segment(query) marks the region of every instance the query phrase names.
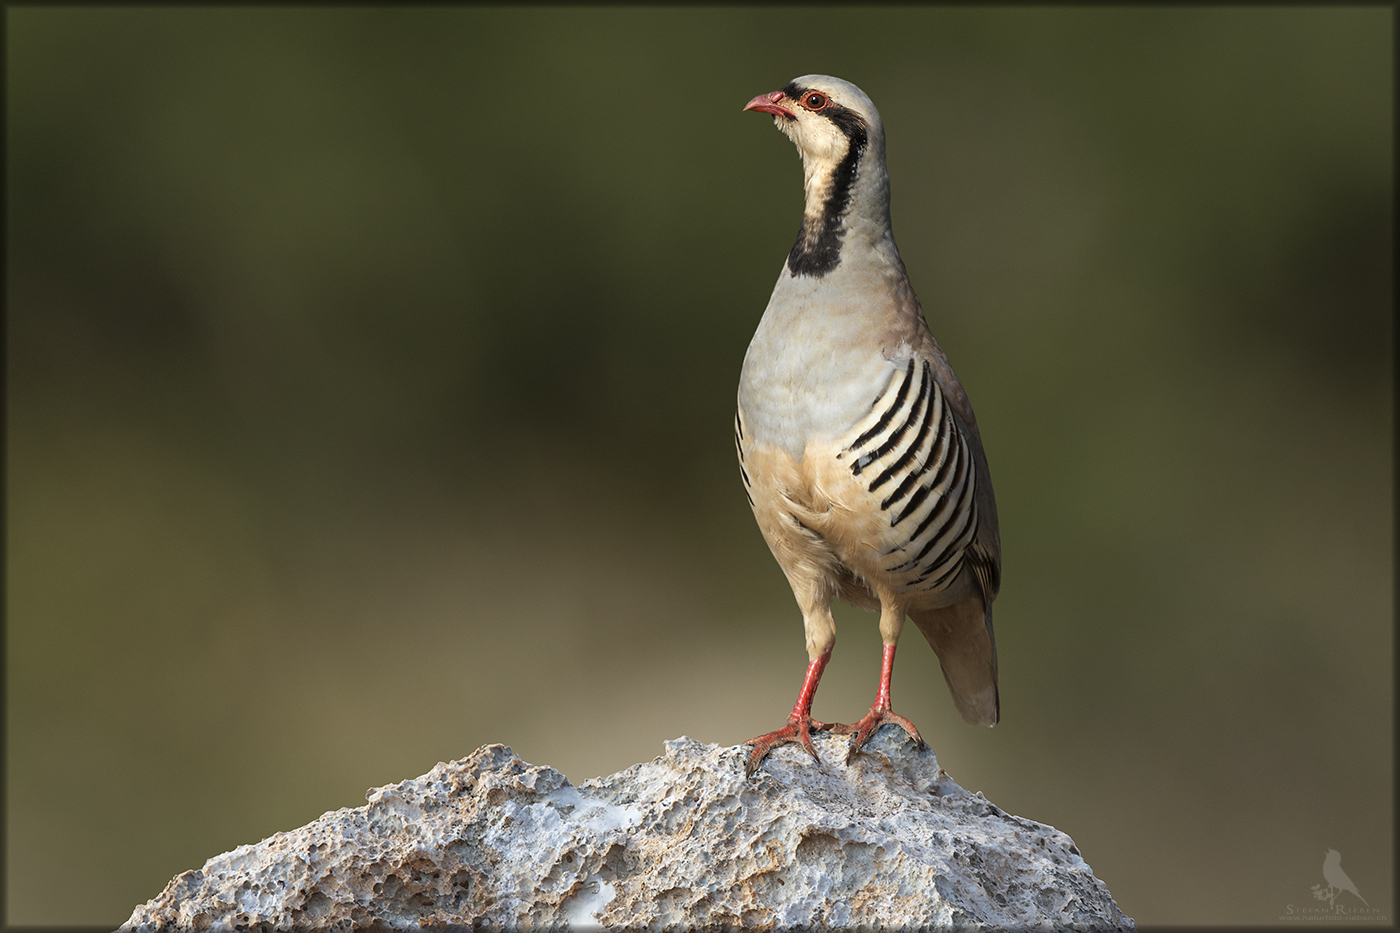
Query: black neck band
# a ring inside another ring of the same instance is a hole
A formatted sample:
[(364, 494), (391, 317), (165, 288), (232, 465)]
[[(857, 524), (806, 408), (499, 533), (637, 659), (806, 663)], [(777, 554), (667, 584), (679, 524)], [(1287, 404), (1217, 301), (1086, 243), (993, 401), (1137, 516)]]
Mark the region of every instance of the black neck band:
[[(821, 211), (818, 215), (805, 214), (796, 242), (789, 253), (787, 264), (792, 275), (810, 275), (820, 277), (839, 265), (841, 242), (844, 231), (843, 217), (849, 207), (859, 163), (868, 145), (868, 134), (865, 121), (853, 111), (832, 103), (816, 114), (831, 120), (848, 139), (848, 151), (833, 171)], [(800, 100), (804, 89), (788, 88), (784, 92), (791, 98)]]

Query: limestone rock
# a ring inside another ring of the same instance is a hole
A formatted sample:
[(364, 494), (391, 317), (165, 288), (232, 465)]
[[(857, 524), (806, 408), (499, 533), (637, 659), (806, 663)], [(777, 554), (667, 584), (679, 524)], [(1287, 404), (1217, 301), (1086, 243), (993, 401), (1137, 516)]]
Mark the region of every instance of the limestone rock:
[(121, 930), (495, 928), (857, 928), (1134, 929), (1065, 833), (1009, 814), (951, 781), (930, 751), (918, 749), (893, 727), (885, 727), (849, 767), (843, 764), (847, 738), (817, 735), (822, 766), (791, 745), (774, 752), (753, 780), (743, 776), (743, 746), (722, 748), (683, 738), (666, 743), (665, 756), (574, 786), (552, 768), (529, 765), (502, 745), (491, 745), (415, 779), (369, 791), (367, 807), (330, 812), (304, 827), (237, 848), (175, 878), (158, 897), (137, 909)]

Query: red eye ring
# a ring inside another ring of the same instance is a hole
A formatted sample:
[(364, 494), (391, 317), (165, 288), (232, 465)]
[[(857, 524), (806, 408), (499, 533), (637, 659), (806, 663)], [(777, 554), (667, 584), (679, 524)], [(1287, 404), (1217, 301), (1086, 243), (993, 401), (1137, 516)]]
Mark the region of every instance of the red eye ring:
[(812, 111), (818, 111), (826, 107), (829, 102), (827, 96), (819, 92), (813, 91), (804, 96), (802, 100), (803, 106)]

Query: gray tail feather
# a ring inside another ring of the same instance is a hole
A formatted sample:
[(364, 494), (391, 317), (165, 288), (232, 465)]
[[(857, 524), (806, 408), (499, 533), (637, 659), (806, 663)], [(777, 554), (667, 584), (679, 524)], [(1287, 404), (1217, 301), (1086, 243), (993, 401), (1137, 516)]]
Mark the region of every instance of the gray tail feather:
[(990, 607), (984, 608), (981, 596), (973, 596), (956, 605), (939, 609), (911, 612), (910, 616), (938, 655), (944, 676), (956, 707), (969, 724), (991, 726), (999, 721), (999, 699), (997, 683), (997, 663)]

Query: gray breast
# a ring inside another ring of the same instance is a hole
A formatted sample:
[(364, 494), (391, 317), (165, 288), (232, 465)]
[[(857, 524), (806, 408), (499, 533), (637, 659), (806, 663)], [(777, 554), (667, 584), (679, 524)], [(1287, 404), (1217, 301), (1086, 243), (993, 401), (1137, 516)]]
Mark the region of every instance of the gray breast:
[(738, 397), (749, 429), (755, 443), (780, 447), (799, 460), (810, 440), (833, 441), (869, 414), (873, 405), (907, 361), (887, 358), (878, 343), (869, 339), (870, 317), (864, 314), (838, 313), (809, 296), (782, 295), (776, 290), (745, 356)]

